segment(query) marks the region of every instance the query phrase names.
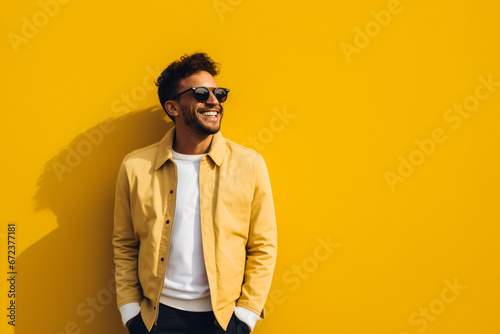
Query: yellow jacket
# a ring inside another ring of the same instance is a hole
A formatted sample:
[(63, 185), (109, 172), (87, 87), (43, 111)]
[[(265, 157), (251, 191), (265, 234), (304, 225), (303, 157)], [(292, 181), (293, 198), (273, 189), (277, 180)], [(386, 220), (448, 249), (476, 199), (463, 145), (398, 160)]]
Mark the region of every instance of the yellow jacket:
[[(219, 324), (226, 329), (236, 304), (264, 317), (263, 307), (270, 287), (276, 258), (277, 245), (276, 222), (270, 182), (265, 162), (260, 154), (226, 139), (218, 132), (213, 137), (209, 152), (201, 158), (199, 176), (202, 243), (213, 311)], [(118, 307), (131, 302), (140, 302), (142, 318), (150, 331), (158, 316), (159, 300), (167, 267), (168, 252), (175, 207), (177, 178), (176, 166), (172, 158), (172, 146), (175, 135), (174, 126), (160, 142), (128, 154), (123, 161), (120, 168), (116, 185), (113, 240), (117, 299)]]

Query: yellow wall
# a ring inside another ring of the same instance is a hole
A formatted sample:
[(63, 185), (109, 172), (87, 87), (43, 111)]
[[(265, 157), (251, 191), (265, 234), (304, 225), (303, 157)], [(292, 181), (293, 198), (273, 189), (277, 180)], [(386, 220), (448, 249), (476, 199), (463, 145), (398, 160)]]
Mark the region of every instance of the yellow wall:
[[(279, 257), (267, 309), (268, 317), (254, 333), (326, 333), (359, 334), (470, 333), (491, 334), (500, 332), (499, 208), (500, 38), (500, 2), (491, 0), (465, 1), (396, 0), (332, 1), (207, 0), (203, 1), (124, 1), (30, 0), (10, 3), (1, 12), (1, 174), (1, 266), (6, 278), (1, 280), (1, 332), (6, 334), (125, 333), (114, 301), (111, 244), (113, 188), (119, 162), (127, 152), (159, 140), (169, 125), (163, 121), (152, 82), (165, 66), (185, 53), (205, 51), (223, 66), (217, 83), (231, 89), (222, 128), (223, 136), (257, 149), (266, 159), (273, 186), (279, 231)], [(9, 223), (16, 223), (16, 328), (7, 325), (8, 289), (7, 235)]]

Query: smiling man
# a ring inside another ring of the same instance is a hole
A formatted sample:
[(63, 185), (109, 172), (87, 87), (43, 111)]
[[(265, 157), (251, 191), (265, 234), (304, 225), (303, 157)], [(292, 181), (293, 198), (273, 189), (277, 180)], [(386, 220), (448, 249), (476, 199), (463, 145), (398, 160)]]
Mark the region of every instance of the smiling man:
[(175, 124), (159, 143), (135, 151), (126, 156), (121, 165), (116, 187), (113, 241), (117, 300), (124, 324), (132, 334), (147, 333), (250, 333), (259, 318), (264, 318), (264, 305), (270, 286), (275, 265), (277, 245), (276, 223), (270, 182), (265, 162), (260, 154), (223, 137), (220, 128), (229, 89), (219, 87), (214, 77), (219, 73), (219, 65), (204, 53), (195, 53), (172, 63), (163, 71), (157, 82), (160, 103), (169, 117)]

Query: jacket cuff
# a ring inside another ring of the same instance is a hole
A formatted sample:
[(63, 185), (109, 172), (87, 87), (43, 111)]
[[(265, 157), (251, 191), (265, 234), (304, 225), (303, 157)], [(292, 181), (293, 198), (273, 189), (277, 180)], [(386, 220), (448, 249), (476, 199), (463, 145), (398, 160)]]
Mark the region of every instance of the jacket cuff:
[(128, 303), (121, 306), (119, 309), (120, 312), (122, 317), (122, 321), (125, 327), (127, 322), (138, 314), (139, 314), (141, 310), (140, 303), (138, 302), (131, 302), (133, 303)]
[(250, 333), (254, 329), (256, 322), (259, 320), (260, 316), (252, 311), (249, 310), (243, 307), (237, 306), (235, 306), (234, 312), (236, 317), (248, 325), (250, 329)]

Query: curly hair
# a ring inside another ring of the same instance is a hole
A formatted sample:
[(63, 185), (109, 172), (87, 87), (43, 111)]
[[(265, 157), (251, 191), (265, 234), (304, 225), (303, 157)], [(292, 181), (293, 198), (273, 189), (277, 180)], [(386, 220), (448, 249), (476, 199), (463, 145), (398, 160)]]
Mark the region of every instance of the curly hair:
[[(180, 58), (180, 60), (175, 61), (168, 66), (161, 74), (155, 83), (158, 88), (158, 95), (161, 104), (166, 113), (165, 104), (178, 90), (180, 80), (200, 71), (206, 71), (213, 76), (219, 75), (221, 65), (215, 62), (205, 53), (195, 53), (190, 56), (186, 54)], [(168, 117), (175, 122), (174, 118), (167, 113)]]

